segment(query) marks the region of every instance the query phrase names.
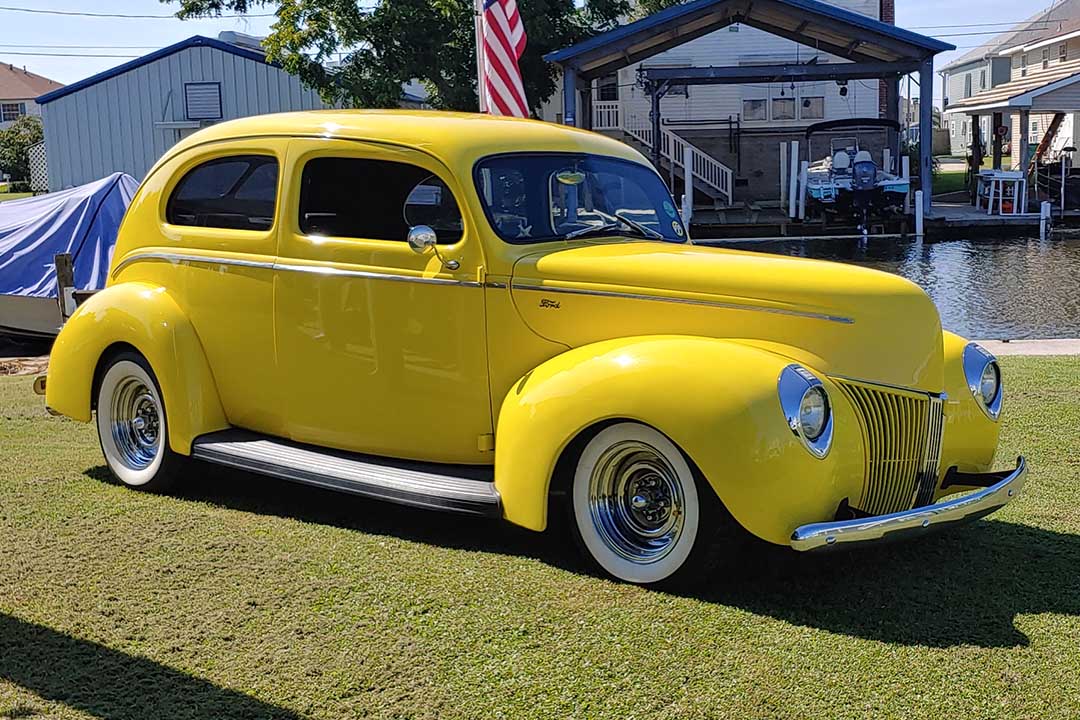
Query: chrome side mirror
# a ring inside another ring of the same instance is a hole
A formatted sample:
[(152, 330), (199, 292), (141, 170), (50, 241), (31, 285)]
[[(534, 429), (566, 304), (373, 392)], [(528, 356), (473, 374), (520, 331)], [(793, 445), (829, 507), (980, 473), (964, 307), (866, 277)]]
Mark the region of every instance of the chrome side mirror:
[(424, 254), (430, 249), (434, 249), (437, 243), (437, 236), (434, 230), (430, 226), (424, 225), (418, 225), (410, 228), (407, 235), (407, 241), (412, 250), (419, 254)]
[(410, 228), (407, 237), (407, 241), (412, 250), (419, 254), (425, 254), (430, 248), (446, 269), (456, 270), (461, 266), (457, 260), (447, 260), (442, 257), (437, 246), (437, 235), (431, 227), (426, 225), (418, 225)]

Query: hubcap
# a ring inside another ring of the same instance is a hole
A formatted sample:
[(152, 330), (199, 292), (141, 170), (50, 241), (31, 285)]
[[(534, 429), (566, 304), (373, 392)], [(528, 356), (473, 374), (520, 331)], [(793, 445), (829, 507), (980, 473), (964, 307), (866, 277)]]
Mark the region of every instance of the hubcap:
[(677, 472), (662, 454), (647, 444), (637, 441), (625, 441), (616, 444), (606, 450), (595, 465), (590, 479), (589, 498), (590, 513), (596, 530), (607, 546), (626, 560), (640, 564), (655, 562), (668, 554), (676, 544), (684, 524), (684, 498)]
[(111, 405), (111, 435), (122, 463), (130, 469), (141, 470), (149, 466), (159, 453), (160, 429), (160, 415), (157, 401), (148, 387), (139, 378), (129, 377), (119, 382), (113, 393)]

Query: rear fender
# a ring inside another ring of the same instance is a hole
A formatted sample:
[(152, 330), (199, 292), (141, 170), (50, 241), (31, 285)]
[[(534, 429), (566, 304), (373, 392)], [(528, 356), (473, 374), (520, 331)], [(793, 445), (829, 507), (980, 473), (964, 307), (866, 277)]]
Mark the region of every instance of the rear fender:
[(671, 438), (699, 468), (728, 510), (746, 529), (771, 542), (785, 544), (797, 525), (833, 518), (841, 500), (848, 497), (853, 505), (861, 498), (865, 456), (860, 426), (844, 395), (825, 377), (819, 375), (829, 392), (835, 419), (834, 445), (824, 460), (813, 457), (787, 426), (776, 395), (780, 371), (791, 362), (782, 356), (734, 341), (682, 336), (652, 336), (611, 340), (576, 348), (545, 362), (517, 382), (505, 398), (499, 417), (496, 438), (495, 480), (508, 521), (539, 531), (547, 526), (548, 498), (558, 459), (576, 437), (605, 420), (629, 419), (653, 426)]
[(46, 386), (46, 404), (52, 410), (79, 421), (88, 422), (92, 419), (92, 395), (103, 356), (113, 348), (130, 345), (147, 359), (160, 385), (169, 425), (170, 446), (176, 452), (189, 455), (192, 440), (199, 435), (229, 426), (218, 396), (216, 385), (199, 339), (189, 320), (163, 287), (142, 283), (120, 283), (92, 295), (64, 325), (52, 349)]

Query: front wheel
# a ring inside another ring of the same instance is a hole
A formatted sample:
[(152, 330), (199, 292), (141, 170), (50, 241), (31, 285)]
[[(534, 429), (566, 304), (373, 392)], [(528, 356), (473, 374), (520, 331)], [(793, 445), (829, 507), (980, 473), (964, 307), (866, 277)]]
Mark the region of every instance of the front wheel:
[(706, 482), (699, 483), (689, 461), (674, 443), (656, 429), (637, 423), (624, 422), (606, 427), (589, 440), (581, 452), (574, 473), (571, 500), (575, 536), (587, 556), (606, 573), (621, 581), (649, 585), (682, 585), (699, 581), (709, 564), (712, 537), (723, 519), (718, 500)]
[(98, 435), (108, 469), (124, 485), (146, 491), (161, 492), (172, 486), (183, 457), (173, 452), (168, 445), (168, 423), (158, 384), (149, 365), (142, 356), (134, 353), (121, 353), (111, 360), (101, 376), (96, 399)]

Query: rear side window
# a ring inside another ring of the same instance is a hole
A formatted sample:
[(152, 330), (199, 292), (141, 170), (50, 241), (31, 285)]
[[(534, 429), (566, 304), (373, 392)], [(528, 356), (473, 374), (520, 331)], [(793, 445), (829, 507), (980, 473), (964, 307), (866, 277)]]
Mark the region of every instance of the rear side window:
[(166, 220), (173, 225), (249, 230), (267, 230), (272, 227), (276, 204), (278, 171), (277, 159), (267, 156), (237, 156), (217, 159), (198, 166), (187, 173), (173, 191), (166, 208)]
[(440, 178), (424, 168), (405, 163), (368, 159), (324, 157), (310, 160), (303, 169), (299, 211), (299, 226), (303, 234), (365, 239), (405, 241), (410, 227), (426, 224), (436, 231), (438, 244), (453, 244), (462, 238), (463, 226), (461, 213), (450, 189)]

